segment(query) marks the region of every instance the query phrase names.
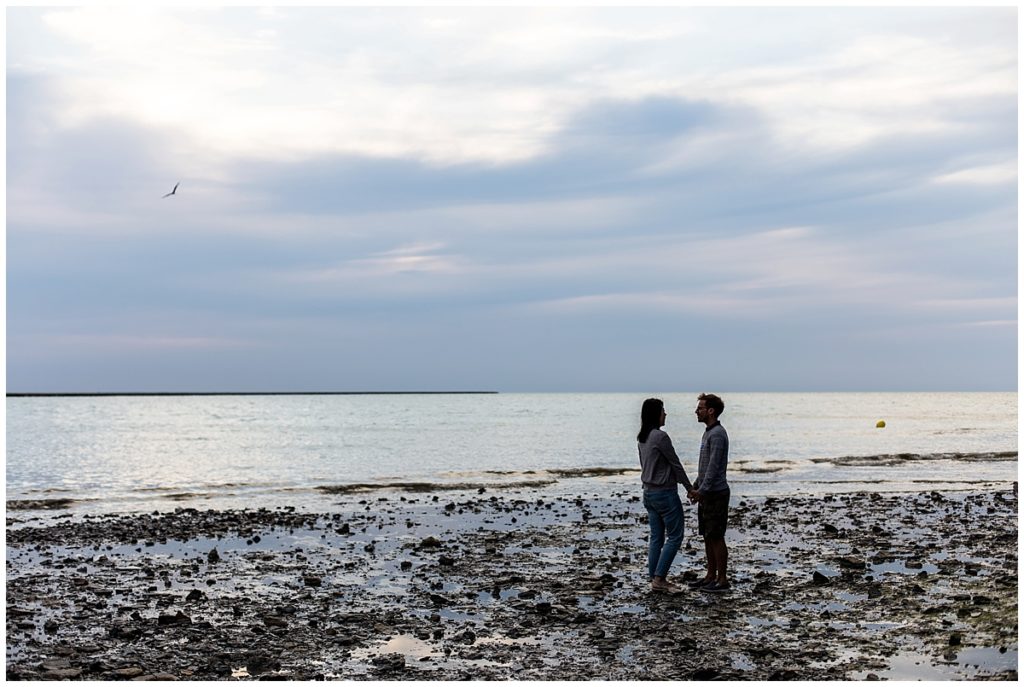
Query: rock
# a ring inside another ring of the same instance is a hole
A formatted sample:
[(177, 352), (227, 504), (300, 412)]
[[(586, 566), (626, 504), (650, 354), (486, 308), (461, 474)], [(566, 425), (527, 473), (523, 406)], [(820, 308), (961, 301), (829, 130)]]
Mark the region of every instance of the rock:
[(767, 680), (774, 681), (783, 681), (798, 680), (798, 674), (795, 670), (789, 669), (783, 669), (773, 672)]
[(407, 571), (411, 569), (412, 567), (412, 562), (408, 561), (401, 561), (400, 565), (400, 569), (403, 571)]
[(113, 675), (120, 679), (131, 679), (145, 674), (145, 671), (141, 668), (136, 666), (132, 667), (119, 669), (113, 671)]
[(65, 659), (49, 659), (44, 661), (39, 665), (40, 669), (47, 672), (51, 672), (70, 668), (71, 666), (70, 662)]
[(405, 668), (405, 656), (400, 653), (390, 653), (374, 657), (371, 662), (379, 671), (403, 671)]
[(207, 554), (207, 561), (212, 564), (220, 562), (221, 558), (218, 552), (216, 546)]
[(432, 536), (428, 536), (419, 543), (418, 548), (423, 549), (429, 549), (438, 548), (443, 544), (437, 538)]
[(713, 668), (703, 668), (705, 669), (700, 669), (693, 672), (689, 675), (689, 679), (694, 680), (703, 681), (712, 680), (720, 674), (720, 670)]
[(815, 585), (824, 585), (829, 584), (830, 581), (828, 577), (817, 571), (814, 570), (812, 580)]
[(265, 626), (272, 627), (288, 627), (287, 621), (283, 618), (276, 616), (265, 616), (261, 619)]
[(190, 617), (179, 611), (174, 615), (164, 614), (159, 615), (158, 620), (158, 625), (162, 626), (183, 625), (191, 625), (192, 621)]
[(61, 668), (59, 669), (49, 670), (43, 673), (42, 678), (48, 680), (68, 680), (77, 678), (81, 676), (83, 672), (81, 668)]
[(262, 654), (254, 653), (250, 653), (245, 656), (245, 665), (247, 672), (251, 675), (258, 675), (281, 668), (280, 662), (271, 657)]
[(450, 566), (455, 564), (456, 559), (450, 556), (442, 554), (439, 559), (439, 564), (443, 566)]
[(962, 636), (959, 632), (955, 632), (950, 635), (948, 642), (950, 646), (957, 646), (961, 645), (962, 641)]
[(835, 526), (826, 523), (823, 527), (824, 531), (829, 534), (835, 535), (839, 534), (839, 530)]
[(197, 589), (194, 589), (189, 592), (185, 598), (185, 602), (194, 602), (200, 600), (205, 596), (204, 592)]
[(161, 673), (148, 674), (134, 678), (132, 681), (177, 681), (177, 677), (169, 673), (159, 672)]
[(133, 641), (142, 636), (143, 632), (140, 628), (134, 628), (116, 625), (108, 628), (108, 637), (112, 639), (117, 639), (127, 641)]
[(304, 576), (303, 579), (304, 585), (310, 587), (322, 587), (322, 578), (317, 576)]
[(840, 557), (836, 560), (842, 569), (861, 570), (866, 569), (867, 565), (865, 561), (860, 559), (856, 559), (851, 557)]

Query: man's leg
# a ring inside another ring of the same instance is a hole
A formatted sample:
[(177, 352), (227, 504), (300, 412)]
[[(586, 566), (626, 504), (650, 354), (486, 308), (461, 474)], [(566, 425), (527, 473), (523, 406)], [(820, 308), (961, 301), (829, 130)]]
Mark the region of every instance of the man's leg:
[(728, 554), (724, 536), (713, 541), (709, 544), (714, 561), (714, 565), (716, 573), (716, 580), (719, 584), (724, 585), (728, 584), (727, 573), (727, 562)]
[(704, 538), (705, 551), (707, 564), (707, 572), (705, 578), (699, 582), (701, 584), (708, 583), (714, 581), (716, 576), (715, 559), (713, 550), (707, 534), (707, 514), (705, 506), (702, 503), (698, 505), (698, 528), (699, 532)]
[(705, 538), (705, 550), (707, 562), (707, 572), (705, 580), (709, 582), (716, 579), (717, 565), (716, 552), (712, 542)]

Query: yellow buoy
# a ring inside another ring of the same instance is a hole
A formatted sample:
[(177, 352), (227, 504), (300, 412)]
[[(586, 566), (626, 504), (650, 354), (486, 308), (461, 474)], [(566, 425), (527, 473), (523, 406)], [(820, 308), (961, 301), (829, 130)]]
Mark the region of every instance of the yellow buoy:
[(884, 420), (879, 420), (876, 424), (876, 428), (882, 428), (886, 427), (886, 424)]

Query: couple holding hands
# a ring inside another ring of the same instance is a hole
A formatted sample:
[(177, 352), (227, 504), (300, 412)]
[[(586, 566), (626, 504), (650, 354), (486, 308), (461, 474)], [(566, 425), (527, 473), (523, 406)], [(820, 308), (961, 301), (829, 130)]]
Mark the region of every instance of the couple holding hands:
[(692, 589), (714, 593), (727, 592), (730, 588), (726, 570), (727, 552), (725, 537), (730, 490), (726, 478), (729, 444), (728, 436), (719, 419), (725, 407), (722, 399), (713, 394), (700, 394), (695, 412), (697, 421), (706, 425), (701, 441), (696, 481), (691, 483), (674, 449), (669, 435), (661, 429), (665, 425), (666, 415), (663, 400), (651, 398), (644, 401), (641, 412), (641, 429), (637, 436), (643, 488), (643, 502), (649, 517), (650, 533), (648, 557), (648, 571), (653, 591), (676, 593), (682, 590), (667, 580), (669, 570), (683, 539), (683, 506), (678, 491), (678, 483), (683, 485), (690, 501), (698, 504), (698, 530), (704, 539), (707, 562), (707, 575), (687, 585)]

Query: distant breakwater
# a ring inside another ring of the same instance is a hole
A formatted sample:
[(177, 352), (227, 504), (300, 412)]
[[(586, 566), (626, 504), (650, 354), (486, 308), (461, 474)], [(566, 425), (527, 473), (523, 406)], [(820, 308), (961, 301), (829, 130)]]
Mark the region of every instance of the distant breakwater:
[(221, 392), (10, 392), (5, 395), (9, 398), (40, 397), (46, 398), (53, 397), (177, 397), (200, 396), (348, 396), (391, 395), (473, 395), (498, 394), (498, 391), (486, 390), (454, 390), (452, 391), (298, 391), (252, 392), (225, 391)]

